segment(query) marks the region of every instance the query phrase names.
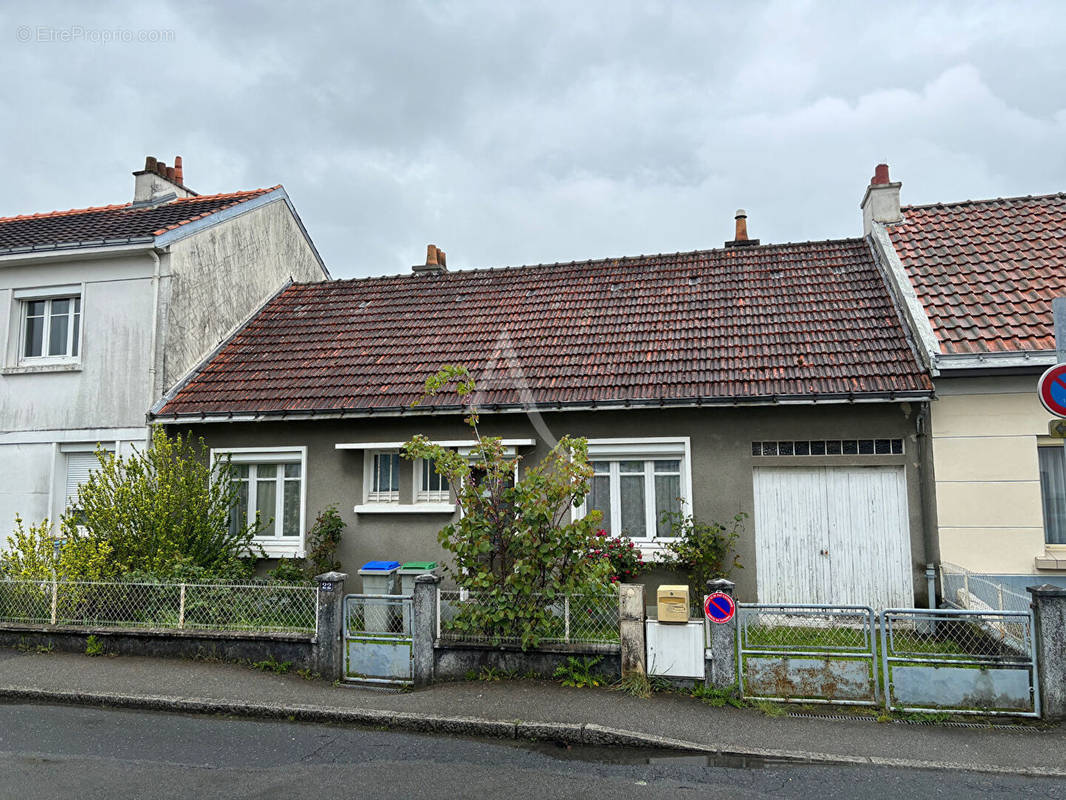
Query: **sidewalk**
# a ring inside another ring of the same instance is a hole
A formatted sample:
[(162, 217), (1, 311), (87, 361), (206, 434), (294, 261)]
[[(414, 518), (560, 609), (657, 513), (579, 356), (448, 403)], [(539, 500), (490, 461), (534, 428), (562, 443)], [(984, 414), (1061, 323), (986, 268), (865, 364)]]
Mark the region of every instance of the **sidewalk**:
[(641, 699), (602, 689), (569, 689), (544, 681), (461, 682), (396, 695), (336, 686), (291, 675), (268, 674), (238, 665), (132, 657), (92, 657), (63, 653), (35, 654), (0, 648), (0, 699), (60, 702), (197, 713), (215, 713), (380, 726), (408, 730), (498, 737), (679, 748), (800, 760), (859, 763), (901, 767), (971, 769), (979, 771), (1066, 777), (1066, 733), (1063, 729), (983, 728), (877, 723), (872, 721), (769, 717), (753, 709), (713, 708), (687, 697), (667, 694)]

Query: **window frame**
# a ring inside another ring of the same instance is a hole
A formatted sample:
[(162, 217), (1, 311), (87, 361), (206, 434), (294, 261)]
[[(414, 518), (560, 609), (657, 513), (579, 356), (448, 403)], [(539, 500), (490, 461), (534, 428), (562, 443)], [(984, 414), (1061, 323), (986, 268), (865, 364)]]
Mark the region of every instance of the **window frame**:
[[(602, 461), (611, 462), (611, 514), (613, 523), (616, 513), (620, 524), (621, 509), (620, 482), (621, 475), (619, 463), (623, 461), (644, 461), (643, 470), (645, 501), (645, 518), (646, 530), (653, 533), (640, 537), (629, 537), (642, 551), (652, 553), (663, 548), (664, 543), (675, 541), (677, 537), (661, 537), (656, 535), (658, 527), (654, 501), (655, 461), (670, 460), (679, 460), (680, 510), (682, 514), (690, 514), (692, 505), (691, 437), (644, 437), (642, 438), (588, 438), (588, 462)], [(581, 506), (574, 511), (576, 519), (585, 516), (590, 509), (587, 496)], [(611, 536), (622, 535), (619, 530), (612, 530)]]
[[(71, 364), (79, 364), (84, 346), (84, 323), (85, 315), (83, 286), (63, 286), (46, 289), (17, 290), (13, 293), (18, 322), (14, 364), (26, 367)], [(65, 353), (50, 356), (52, 308), (54, 302), (65, 300), (72, 302), (68, 315)], [(30, 315), (30, 305), (37, 302), (45, 302), (45, 313), (43, 317), (42, 355), (25, 355)], [(78, 307), (76, 312), (73, 307), (75, 301)], [(73, 352), (76, 339), (77, 351)]]
[(1049, 451), (1058, 450), (1066, 462), (1066, 446), (1061, 442), (1052, 440), (1047, 442), (1038, 440), (1037, 451), (1041, 504), (1042, 530), (1044, 538), (1045, 551), (1060, 554), (1066, 551), (1066, 538), (1061, 542), (1050, 542), (1050, 522), (1047, 518), (1044, 509), (1047, 502), (1045, 494), (1045, 487), (1043, 477), (1043, 471), (1040, 467), (1040, 452), (1045, 449)]
[[(400, 474), (402, 470), (402, 456), (398, 448), (380, 448), (364, 450), (364, 459), (363, 504), (369, 506), (398, 506), (400, 502)], [(376, 460), (381, 455), (396, 456), (395, 477), (397, 490), (382, 491), (374, 489), (374, 483), (377, 475)]]
[[(424, 480), (426, 473), (426, 464), (433, 459), (416, 458), (414, 462), (414, 478), (413, 482), (414, 492), (414, 503), (419, 504), (431, 504), (452, 503), (452, 493), (450, 483), (447, 489), (427, 489), (424, 484)], [(447, 481), (446, 476), (440, 475), (431, 465), (429, 469), (430, 481), (435, 476), (442, 481)]]
[[(228, 457), (233, 465), (259, 466), (264, 465), (279, 467), (275, 482), (281, 485), (275, 499), (275, 530), (279, 532), (271, 535), (256, 535), (252, 542), (262, 548), (268, 558), (301, 557), (305, 556), (307, 519), (306, 515), (308, 478), (307, 471), (307, 446), (288, 447), (250, 447), (212, 448), (209, 454), (213, 465), (217, 459)], [(284, 475), (286, 464), (300, 464), (299, 513), (299, 527), (297, 536), (287, 537), (280, 533), (284, 518), (284, 484), (287, 479)], [(249, 484), (247, 513), (253, 518), (256, 495), (251, 474), (248, 479)]]

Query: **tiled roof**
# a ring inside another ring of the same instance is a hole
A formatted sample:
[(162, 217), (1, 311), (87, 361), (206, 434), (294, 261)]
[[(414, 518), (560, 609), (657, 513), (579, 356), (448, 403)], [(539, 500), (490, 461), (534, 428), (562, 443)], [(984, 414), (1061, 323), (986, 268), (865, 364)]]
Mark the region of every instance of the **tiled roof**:
[(1051, 297), (1066, 295), (1066, 194), (1035, 197), (1001, 198), (992, 200), (903, 207), (904, 223), (888, 226), (889, 234), (945, 353), (956, 354), (1054, 349)]
[[(447, 363), (467, 365), (479, 382), (480, 405), (654, 403), (745, 401), (773, 397), (882, 395), (929, 391), (932, 385), (919, 366), (866, 244), (859, 239), (766, 246), (527, 267), (461, 271), (293, 285), (271, 301), (166, 404), (159, 416), (246, 412), (253, 413), (404, 409), (420, 398), (425, 379)], [(457, 396), (441, 394), (426, 404), (454, 408)]]
[(0, 253), (106, 244), (117, 244), (148, 240), (167, 231), (269, 192), (279, 187), (177, 199), (157, 206), (114, 205), (0, 218)]

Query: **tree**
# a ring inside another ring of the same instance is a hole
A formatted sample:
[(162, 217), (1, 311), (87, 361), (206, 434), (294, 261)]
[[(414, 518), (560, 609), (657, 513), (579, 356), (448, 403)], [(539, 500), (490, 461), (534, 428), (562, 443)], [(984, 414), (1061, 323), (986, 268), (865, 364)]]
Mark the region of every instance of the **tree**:
[[(455, 562), (448, 568), (459, 587), (477, 592), (477, 602), (468, 604), (455, 622), (456, 627), (500, 638), (520, 637), (524, 646), (534, 646), (557, 622), (550, 606), (566, 594), (605, 590), (605, 564), (587, 556), (595, 544), (600, 514), (594, 511), (583, 517), (573, 518), (572, 510), (581, 506), (590, 488), (591, 472), (585, 439), (563, 437), (539, 465), (530, 468), (516, 480), (517, 458), (508, 457), (500, 438), (480, 435), (477, 408), (471, 404), (466, 422), (474, 432), (476, 443), (467, 456), (434, 444), (422, 435), (415, 436), (402, 448), (405, 458), (432, 459), (433, 468), (453, 486), (461, 512), (460, 519), (439, 531), (438, 540)], [(465, 366), (448, 366), (426, 381), (426, 397), (434, 395), (454, 379), (457, 391), (464, 400), (475, 390), (474, 382)]]

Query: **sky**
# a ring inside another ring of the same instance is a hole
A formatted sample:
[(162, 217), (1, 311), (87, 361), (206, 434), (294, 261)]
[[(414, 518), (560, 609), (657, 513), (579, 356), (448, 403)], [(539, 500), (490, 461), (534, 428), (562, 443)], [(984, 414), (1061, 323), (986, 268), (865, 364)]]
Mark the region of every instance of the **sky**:
[(452, 2), (258, 3), (162, 1), (131, 3), (8, 3), (0, 7), (0, 216), (131, 201), (133, 176), (150, 154), (170, 164), (181, 154), (187, 186), (202, 194), (283, 184), (335, 278), (401, 273), (424, 260), (427, 242), (447, 250), (449, 269), (538, 263), (714, 248), (733, 237), (734, 211), (747, 209), (749, 234), (765, 243), (861, 236), (860, 201), (877, 162), (886, 160), (907, 204), (1064, 191), (1066, 181), (1066, 2), (807, 2)]

